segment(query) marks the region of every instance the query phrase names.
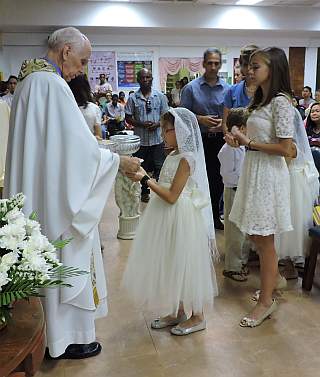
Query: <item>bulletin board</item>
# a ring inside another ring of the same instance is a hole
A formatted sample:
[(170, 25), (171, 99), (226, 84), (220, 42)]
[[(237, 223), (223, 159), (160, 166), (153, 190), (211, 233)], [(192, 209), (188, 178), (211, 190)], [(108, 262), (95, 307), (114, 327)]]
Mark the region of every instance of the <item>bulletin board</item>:
[(145, 68), (152, 72), (152, 63), (153, 53), (152, 52), (148, 53), (117, 53), (117, 62), (118, 84), (118, 88), (121, 89), (137, 88), (140, 86), (137, 82), (137, 73), (143, 68)]
[(95, 85), (99, 84), (99, 74), (105, 74), (108, 79), (108, 82), (112, 85), (113, 90), (117, 90), (116, 73), (116, 59), (114, 51), (93, 51), (88, 63), (88, 78), (90, 85), (91, 89), (94, 91)]

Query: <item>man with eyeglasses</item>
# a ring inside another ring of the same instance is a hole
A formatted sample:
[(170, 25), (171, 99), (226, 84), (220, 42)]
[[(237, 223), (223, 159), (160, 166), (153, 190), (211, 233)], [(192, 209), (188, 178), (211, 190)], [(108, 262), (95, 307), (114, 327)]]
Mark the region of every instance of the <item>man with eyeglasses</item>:
[(203, 65), (205, 72), (203, 76), (196, 79), (187, 84), (182, 90), (180, 106), (188, 109), (196, 115), (200, 126), (202, 136), (205, 155), (207, 172), (210, 190), (211, 199), (215, 228), (221, 230), (224, 228), (219, 215), (219, 202), (223, 192), (223, 185), (222, 178), (220, 174), (220, 163), (217, 156), (224, 143), (223, 135), (222, 122), (224, 103), (224, 97), (229, 85), (217, 75), (222, 65), (222, 54), (218, 49), (210, 48), (205, 51), (203, 57)]
[[(165, 159), (164, 146), (160, 128), (160, 116), (169, 109), (166, 96), (157, 90), (152, 89), (152, 83), (153, 79), (152, 74), (148, 69), (144, 68), (137, 73), (137, 80), (140, 87), (137, 91), (130, 95), (125, 107), (126, 117), (126, 121), (134, 127), (134, 133), (140, 137), (141, 143), (141, 147), (135, 156), (144, 160), (142, 164), (143, 168), (148, 172), (153, 172), (156, 179), (158, 179), (162, 165)], [(144, 202), (149, 202), (149, 187), (142, 186), (141, 200)]]

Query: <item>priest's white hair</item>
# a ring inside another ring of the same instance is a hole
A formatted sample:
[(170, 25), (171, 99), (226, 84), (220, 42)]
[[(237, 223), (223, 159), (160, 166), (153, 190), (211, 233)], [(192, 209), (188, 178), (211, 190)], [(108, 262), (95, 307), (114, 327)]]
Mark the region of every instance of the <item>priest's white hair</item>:
[(88, 38), (77, 29), (73, 27), (68, 27), (60, 29), (53, 32), (48, 39), (48, 49), (54, 51), (58, 51), (62, 49), (66, 45), (70, 45), (75, 48), (79, 51), (83, 48), (87, 42), (89, 42)]

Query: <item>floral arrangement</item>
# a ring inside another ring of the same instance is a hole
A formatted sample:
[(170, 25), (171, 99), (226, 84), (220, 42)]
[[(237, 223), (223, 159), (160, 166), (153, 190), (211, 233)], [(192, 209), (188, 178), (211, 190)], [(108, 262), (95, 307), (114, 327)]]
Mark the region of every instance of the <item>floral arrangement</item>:
[(36, 216), (34, 212), (27, 218), (22, 211), (24, 203), (25, 196), (20, 193), (10, 199), (6, 199), (0, 200), (0, 326), (6, 323), (10, 316), (10, 310), (14, 302), (20, 299), (27, 299), (32, 296), (41, 296), (39, 289), (44, 288), (62, 286), (71, 286), (62, 280), (66, 278), (83, 274), (87, 272), (70, 267), (63, 266), (56, 257), (56, 249), (61, 248), (67, 244), (70, 240), (51, 242), (41, 233), (40, 225), (36, 220)]

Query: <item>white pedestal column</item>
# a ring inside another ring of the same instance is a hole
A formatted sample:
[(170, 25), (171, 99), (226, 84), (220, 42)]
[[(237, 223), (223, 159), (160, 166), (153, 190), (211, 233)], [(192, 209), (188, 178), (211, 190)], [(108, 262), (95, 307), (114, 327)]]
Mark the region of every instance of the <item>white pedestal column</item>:
[(115, 197), (116, 203), (120, 209), (119, 222), (119, 228), (117, 236), (120, 239), (124, 239), (126, 240), (133, 239), (139, 222), (140, 212), (139, 208), (140, 206), (140, 202), (141, 188), (139, 182), (133, 182), (127, 177), (119, 171), (116, 178), (115, 185)]

